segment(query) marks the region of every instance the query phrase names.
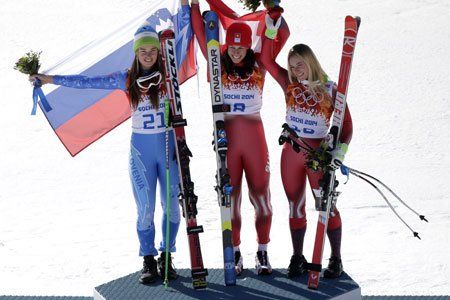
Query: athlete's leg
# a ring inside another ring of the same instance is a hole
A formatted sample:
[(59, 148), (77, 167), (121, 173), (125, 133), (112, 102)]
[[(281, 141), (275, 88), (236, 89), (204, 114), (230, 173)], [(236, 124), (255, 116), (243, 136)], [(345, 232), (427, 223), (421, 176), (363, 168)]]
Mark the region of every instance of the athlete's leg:
[(241, 222), (241, 187), (243, 171), (241, 148), (239, 146), (239, 128), (235, 122), (235, 118), (226, 121), (226, 129), (228, 141), (227, 162), (228, 171), (230, 176), (230, 181), (232, 188), (231, 200), (232, 208), (232, 240), (234, 247), (239, 247), (241, 242), (240, 238)]
[(255, 225), (258, 243), (260, 244), (259, 251), (266, 250), (264, 245), (268, 244), (270, 240), (270, 233), (272, 218), (272, 209), (270, 201), (270, 191), (269, 187), (270, 177), (269, 154), (265, 138), (263, 125), (260, 119), (245, 119), (240, 126), (242, 132), (246, 132), (246, 138), (241, 139), (241, 146), (243, 150), (243, 165), (249, 191), (249, 198), (255, 210)]
[[(176, 238), (180, 223), (180, 207), (178, 202), (179, 188), (179, 177), (177, 161), (176, 161), (173, 131), (171, 131), (169, 135), (169, 173), (170, 195), (170, 213), (169, 220), (170, 224), (169, 237), (169, 252), (176, 252)], [(160, 251), (165, 251), (166, 243), (166, 230), (167, 214), (166, 210), (167, 206), (166, 191), (166, 157), (164, 147), (159, 154), (158, 159), (158, 177), (160, 185), (160, 194), (161, 204), (163, 211), (163, 216), (161, 225), (162, 227), (162, 241), (159, 248)], [(165, 133), (162, 133), (159, 138), (165, 142)]]
[(157, 173), (156, 162), (154, 158), (154, 153), (151, 149), (155, 148), (151, 140), (148, 135), (137, 134), (133, 133), (131, 141), (131, 147), (129, 159), (129, 172), (137, 209), (138, 218), (137, 219), (137, 232), (140, 244), (139, 256), (153, 255), (154, 256), (158, 254), (154, 244), (155, 233), (154, 218)]
[(331, 250), (331, 256), (341, 258), (341, 249), (342, 227), (342, 223), (339, 212), (336, 207), (335, 209), (330, 215), (327, 231), (327, 235), (330, 242)]
[[(341, 254), (340, 252), (341, 246), (342, 224), (339, 212), (336, 207), (331, 211), (329, 216), (327, 230), (327, 235), (329, 239), (331, 248), (331, 256), (335, 256), (340, 258)], [(318, 193), (319, 189), (319, 181), (323, 176), (323, 172), (313, 172), (312, 170), (308, 170), (308, 178), (314, 197), (319, 197)]]
[(282, 180), (284, 189), (289, 202), (289, 224), (294, 254), (302, 255), (303, 251), (303, 246), (307, 223), (305, 209), (305, 201), (306, 197), (305, 193), (306, 181), (306, 173), (305, 162), (306, 158), (304, 154), (295, 152), (291, 145), (285, 144), (282, 151), (280, 164)]

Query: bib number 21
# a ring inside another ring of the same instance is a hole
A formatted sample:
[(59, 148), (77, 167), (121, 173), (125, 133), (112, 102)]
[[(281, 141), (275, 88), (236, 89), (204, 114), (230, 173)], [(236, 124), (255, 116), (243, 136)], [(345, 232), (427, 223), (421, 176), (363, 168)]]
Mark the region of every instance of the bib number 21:
[(165, 128), (164, 119), (164, 114), (163, 112), (159, 112), (155, 114), (145, 114), (141, 117), (148, 119), (147, 118), (149, 119), (143, 122), (144, 128), (145, 129), (146, 129)]

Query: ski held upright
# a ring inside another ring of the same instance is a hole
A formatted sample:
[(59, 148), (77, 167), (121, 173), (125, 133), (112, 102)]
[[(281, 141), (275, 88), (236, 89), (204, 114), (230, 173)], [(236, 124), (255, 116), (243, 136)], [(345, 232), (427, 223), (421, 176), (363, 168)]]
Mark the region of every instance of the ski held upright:
[(186, 119), (183, 118), (180, 89), (179, 88), (177, 64), (175, 46), (175, 36), (173, 30), (169, 29), (160, 32), (161, 51), (161, 55), (163, 62), (167, 91), (170, 102), (171, 119), (170, 122), (174, 130), (175, 144), (175, 148), (180, 180), (180, 191), (179, 200), (183, 210), (183, 214), (186, 221), (186, 226), (188, 237), (190, 256), (192, 281), (194, 289), (202, 289), (207, 287), (206, 277), (209, 272), (204, 268), (199, 236), (199, 233), (203, 232), (203, 227), (198, 225), (196, 217), (197, 213), (197, 197), (194, 192), (194, 184), (191, 179), (189, 163), (192, 155), (187, 145), (185, 132), (184, 128), (187, 124)]
[(236, 285), (236, 278), (233, 247), (232, 240), (231, 206), (231, 196), (232, 188), (230, 184), (230, 177), (228, 173), (226, 155), (227, 157), (228, 142), (225, 130), (224, 116), (224, 112), (229, 111), (229, 107), (224, 106), (222, 89), (219, 32), (219, 22), (217, 14), (213, 11), (209, 11), (204, 14), (207, 49), (208, 75), (209, 73), (211, 96), (213, 117), (214, 133), (214, 149), (216, 153), (217, 172), (216, 175), (216, 190), (221, 213), (222, 234), (223, 242), (224, 271), (225, 281), (226, 285)]
[[(361, 21), (359, 17), (346, 16), (345, 21), (345, 28), (343, 46), (336, 98), (335, 100), (332, 124), (328, 136), (328, 146), (330, 151), (336, 148), (340, 138), (345, 111), (348, 86), (356, 40), (359, 27)], [(307, 265), (308, 271), (308, 288), (313, 289), (318, 289), (322, 267), (323, 252), (329, 217), (331, 209), (339, 194), (336, 190), (338, 183), (336, 179), (334, 169), (329, 168), (324, 173), (321, 183), (319, 194), (315, 196), (321, 199), (316, 204), (316, 208), (319, 212), (312, 261)]]

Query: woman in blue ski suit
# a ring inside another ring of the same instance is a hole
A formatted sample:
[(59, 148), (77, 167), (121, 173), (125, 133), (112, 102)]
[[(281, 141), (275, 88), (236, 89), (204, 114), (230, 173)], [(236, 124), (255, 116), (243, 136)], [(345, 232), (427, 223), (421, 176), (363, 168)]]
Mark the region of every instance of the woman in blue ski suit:
[[(162, 240), (158, 251), (164, 251), (166, 246), (166, 192), (165, 161), (165, 107), (164, 102), (167, 96), (164, 80), (164, 72), (159, 51), (160, 47), (158, 35), (152, 27), (145, 24), (135, 32), (133, 49), (135, 53), (135, 59), (130, 69), (104, 76), (88, 77), (80, 75), (63, 76), (38, 74), (30, 76), (30, 81), (40, 80), (43, 84), (50, 83), (74, 88), (119, 89), (126, 92), (130, 101), (132, 124), (132, 130), (129, 165), (129, 172), (138, 212), (137, 231), (140, 244), (139, 255), (144, 257), (144, 265), (139, 279), (141, 283), (152, 283), (157, 279), (159, 270), (160, 275), (164, 277), (165, 265), (165, 252), (162, 252), (157, 263), (154, 257), (159, 255), (154, 242), (155, 236), (154, 213), (156, 201), (156, 184), (159, 180), (161, 205), (163, 209), (162, 228)], [(177, 163), (175, 158), (174, 131), (170, 130), (169, 142), (170, 176), (170, 189), (171, 193), (170, 208), (170, 226), (169, 251), (176, 252), (175, 242), (180, 222), (180, 210), (177, 197), (179, 193), (179, 180)], [(180, 14), (178, 27), (182, 28), (190, 22), (190, 8), (184, 0)], [(169, 279), (175, 279), (177, 274), (171, 261), (171, 257), (169, 252), (169, 265), (168, 269)]]

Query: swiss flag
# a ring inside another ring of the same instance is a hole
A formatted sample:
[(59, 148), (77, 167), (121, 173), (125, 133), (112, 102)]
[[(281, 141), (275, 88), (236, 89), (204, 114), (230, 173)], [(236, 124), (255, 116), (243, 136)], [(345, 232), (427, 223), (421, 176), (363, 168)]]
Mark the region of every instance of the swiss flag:
[(239, 44), (241, 41), (241, 34), (239, 33), (235, 33), (234, 38), (233, 38), (235, 43)]
[[(265, 16), (268, 10), (262, 10), (240, 16), (234, 11), (220, 0), (207, 0), (211, 10), (215, 11), (218, 15), (224, 30), (226, 31), (230, 24), (237, 21), (245, 22), (252, 28), (252, 39), (253, 43), (252, 48), (256, 53), (260, 53), (262, 41), (266, 38), (264, 34), (266, 28), (265, 21)], [(284, 45), (289, 35), (289, 30), (286, 23), (284, 21), (279, 29), (279, 33), (274, 45), (274, 51), (273, 56), (276, 57), (279, 53)]]

